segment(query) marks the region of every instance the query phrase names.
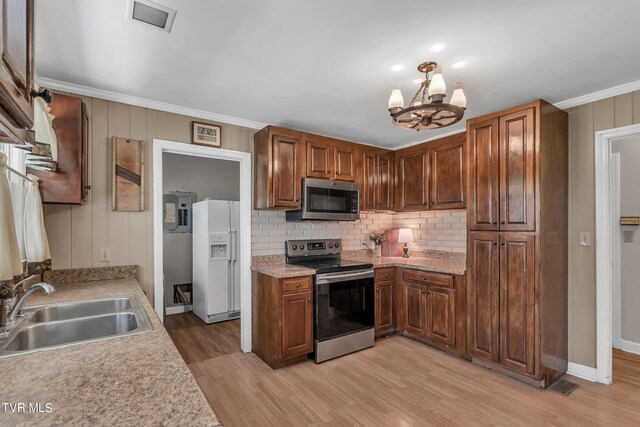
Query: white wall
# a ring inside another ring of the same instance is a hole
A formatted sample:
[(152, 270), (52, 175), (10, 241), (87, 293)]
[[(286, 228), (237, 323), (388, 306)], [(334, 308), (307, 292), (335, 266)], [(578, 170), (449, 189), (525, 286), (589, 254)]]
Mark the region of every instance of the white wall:
[[(640, 231), (637, 226), (619, 226), (621, 253), (620, 263), (621, 267), (621, 287), (620, 291), (621, 301), (621, 339), (640, 344), (640, 299)], [(632, 139), (612, 142), (612, 152), (620, 154), (620, 216), (640, 216), (640, 136)], [(633, 242), (624, 242), (622, 235), (623, 231), (631, 231), (633, 235)]]
[[(163, 195), (172, 191), (192, 192), (196, 193), (197, 197), (196, 201), (201, 201), (207, 198), (219, 200), (230, 200), (239, 201), (240, 189), (240, 174), (238, 162), (165, 153), (163, 157)], [(165, 306), (177, 305), (173, 303), (173, 284), (192, 283), (192, 233), (172, 233), (165, 231), (163, 240), (164, 256), (165, 298)]]

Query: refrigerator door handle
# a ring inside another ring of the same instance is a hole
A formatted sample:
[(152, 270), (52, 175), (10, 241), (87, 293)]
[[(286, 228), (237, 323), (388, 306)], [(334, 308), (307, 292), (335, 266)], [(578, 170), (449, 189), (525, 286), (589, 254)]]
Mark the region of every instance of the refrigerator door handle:
[(233, 261), (236, 262), (237, 260), (238, 253), (237, 246), (237, 231), (235, 227), (232, 227), (233, 239), (232, 238), (233, 244)]
[(228, 227), (228, 233), (229, 237), (227, 249), (227, 255), (228, 263), (231, 263), (232, 259), (233, 261), (232, 254), (232, 247), (231, 247), (233, 243), (232, 240), (232, 234), (231, 229), (232, 228)]

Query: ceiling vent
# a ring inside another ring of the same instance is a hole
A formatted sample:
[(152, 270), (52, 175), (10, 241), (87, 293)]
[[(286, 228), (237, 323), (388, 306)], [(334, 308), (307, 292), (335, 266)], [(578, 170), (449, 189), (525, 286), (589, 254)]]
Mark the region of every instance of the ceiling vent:
[(150, 25), (156, 28), (161, 29), (167, 32), (171, 31), (177, 11), (172, 9), (148, 0), (128, 0), (127, 5), (126, 18), (131, 20)]

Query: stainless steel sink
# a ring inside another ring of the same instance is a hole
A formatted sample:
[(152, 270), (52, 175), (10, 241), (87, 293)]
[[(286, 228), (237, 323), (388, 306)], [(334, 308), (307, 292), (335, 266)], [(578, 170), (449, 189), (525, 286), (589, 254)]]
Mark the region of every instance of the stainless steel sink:
[(77, 302), (35, 307), (25, 310), (26, 315), (20, 322), (17, 327), (4, 337), (0, 337), (0, 358), (42, 350), (124, 336), (140, 333), (152, 330), (151, 322), (137, 296)]
[(123, 298), (118, 298), (102, 300), (82, 301), (60, 304), (52, 306), (38, 307), (32, 308), (25, 310), (27, 313), (34, 312), (28, 321), (32, 322), (46, 322), (71, 319), (106, 314), (121, 312), (132, 309), (131, 297), (125, 297)]

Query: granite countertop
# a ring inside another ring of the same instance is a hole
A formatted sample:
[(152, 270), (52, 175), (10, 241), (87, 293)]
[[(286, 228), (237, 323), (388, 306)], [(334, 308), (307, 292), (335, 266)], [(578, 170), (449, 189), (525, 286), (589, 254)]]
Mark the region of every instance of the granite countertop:
[(387, 267), (403, 267), (426, 271), (444, 273), (458, 275), (464, 275), (466, 272), (466, 261), (462, 260), (455, 260), (413, 257), (408, 258), (396, 257), (359, 257), (355, 258), (344, 258), (356, 261), (373, 263), (374, 268)]
[(185, 363), (155, 313), (135, 278), (77, 283), (54, 283), (57, 292), (49, 296), (34, 294), (28, 298), (28, 306), (119, 296), (138, 295), (154, 328), (149, 332), (0, 359), (0, 386), (2, 403), (39, 403), (44, 410), (46, 402), (51, 405), (50, 413), (27, 412), (17, 413), (10, 411), (7, 405), (0, 405), (2, 425), (174, 425), (215, 426), (220, 425)]
[(274, 264), (267, 264), (253, 265), (251, 270), (276, 278), (285, 278), (307, 276), (315, 275), (315, 270), (310, 268), (291, 264), (279, 263)]
[[(344, 259), (355, 261), (372, 263), (374, 268), (387, 267), (403, 267), (426, 271), (444, 273), (458, 275), (464, 275), (466, 271), (466, 262), (462, 260), (441, 259), (414, 257), (407, 258), (397, 257), (344, 257)], [(311, 268), (281, 263), (252, 265), (252, 270), (276, 278), (284, 278), (314, 275), (315, 271)]]

